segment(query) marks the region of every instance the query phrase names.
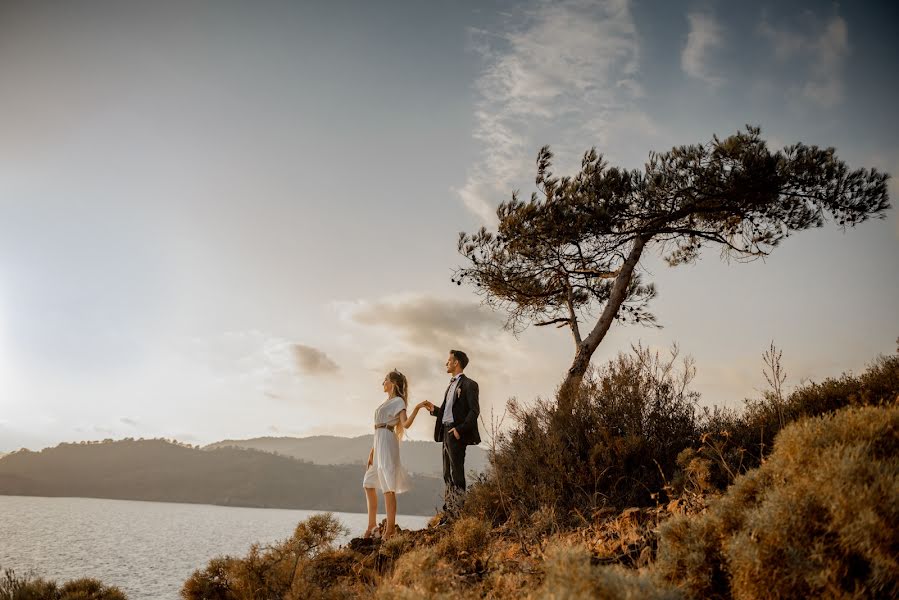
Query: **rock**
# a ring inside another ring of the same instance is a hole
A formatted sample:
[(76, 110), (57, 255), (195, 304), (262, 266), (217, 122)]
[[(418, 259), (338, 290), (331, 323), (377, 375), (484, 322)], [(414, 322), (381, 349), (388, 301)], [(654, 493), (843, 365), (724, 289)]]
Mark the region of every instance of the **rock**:
[(379, 547), (381, 543), (381, 539), (372, 537), (370, 538), (357, 537), (350, 540), (347, 546), (349, 549), (359, 553), (366, 554), (376, 551)]

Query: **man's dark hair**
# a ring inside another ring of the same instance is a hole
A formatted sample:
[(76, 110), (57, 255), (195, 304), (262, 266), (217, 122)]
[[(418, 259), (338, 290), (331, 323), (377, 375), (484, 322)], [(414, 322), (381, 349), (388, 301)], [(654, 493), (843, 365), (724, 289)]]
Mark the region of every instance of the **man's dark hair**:
[(454, 357), (460, 364), (463, 370), (465, 369), (469, 361), (469, 359), (466, 354), (462, 351), (458, 350), (450, 350), (450, 352)]

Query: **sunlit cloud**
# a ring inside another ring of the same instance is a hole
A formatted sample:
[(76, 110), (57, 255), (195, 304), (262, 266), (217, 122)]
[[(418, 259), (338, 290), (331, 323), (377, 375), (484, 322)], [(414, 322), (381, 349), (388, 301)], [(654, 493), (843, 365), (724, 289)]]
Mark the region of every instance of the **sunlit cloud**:
[(428, 294), (408, 293), (374, 299), (338, 303), (337, 307), (342, 320), (347, 324), (374, 332), (383, 341), (377, 351), (367, 357), (368, 365), (376, 369), (397, 368), (420, 378), (432, 378), (444, 372), (442, 367), (449, 349), (465, 350), (473, 361), (496, 361), (499, 342), (507, 335), (502, 330), (503, 321), (500, 315), (474, 301), (451, 300)]
[(296, 360), (296, 364), (301, 373), (309, 375), (328, 374), (336, 372), (339, 368), (337, 364), (326, 354), (322, 351), (312, 347), (301, 344), (293, 344), (293, 352)]

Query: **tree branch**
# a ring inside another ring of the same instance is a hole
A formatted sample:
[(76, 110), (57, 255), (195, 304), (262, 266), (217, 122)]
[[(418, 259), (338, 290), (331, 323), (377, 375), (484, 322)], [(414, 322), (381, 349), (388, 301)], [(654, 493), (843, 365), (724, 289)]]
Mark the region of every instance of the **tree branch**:
[(569, 324), (571, 319), (562, 317), (563, 318), (558, 318), (547, 321), (534, 323), (534, 326), (540, 327), (554, 324), (558, 323)]

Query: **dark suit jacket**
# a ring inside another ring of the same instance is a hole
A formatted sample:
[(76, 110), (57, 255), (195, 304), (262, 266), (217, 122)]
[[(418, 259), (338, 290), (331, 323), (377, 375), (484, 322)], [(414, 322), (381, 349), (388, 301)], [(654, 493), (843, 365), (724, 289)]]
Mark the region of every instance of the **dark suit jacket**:
[[(452, 420), (460, 436), (460, 441), (468, 445), (475, 445), (481, 442), (478, 427), (479, 409), (479, 387), (475, 381), (462, 374), (456, 389), (456, 396), (453, 400), (452, 409), (453, 416)], [(442, 423), (446, 402), (446, 393), (449, 389), (449, 385), (444, 393), (443, 401), (431, 414), (436, 417), (434, 438), (436, 442), (443, 442), (443, 427)]]

